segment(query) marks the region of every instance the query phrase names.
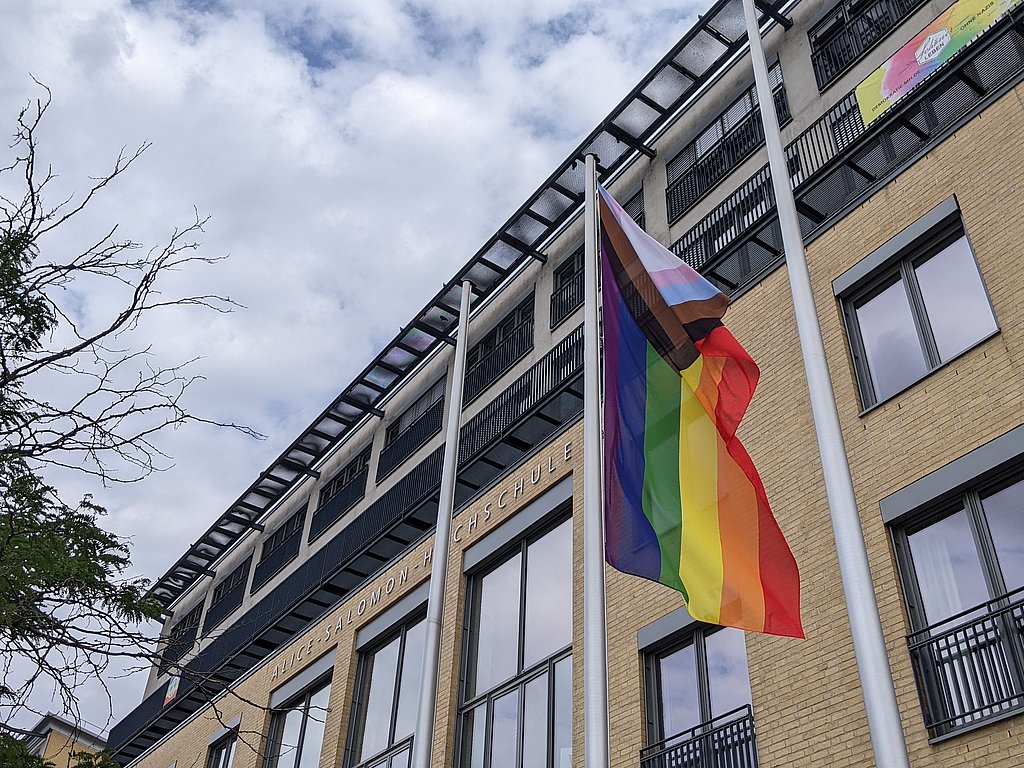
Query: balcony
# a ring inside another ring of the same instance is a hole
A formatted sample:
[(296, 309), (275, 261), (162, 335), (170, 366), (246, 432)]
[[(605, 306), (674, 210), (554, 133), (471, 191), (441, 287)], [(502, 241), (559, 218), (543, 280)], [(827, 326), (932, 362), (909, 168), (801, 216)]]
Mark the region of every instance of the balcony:
[[(823, 90), (829, 84), (835, 80), (878, 43), (894, 31), (897, 26), (923, 4), (923, 0), (879, 0), (860, 2), (854, 0), (846, 5), (845, 15), (832, 15), (811, 31), (812, 39), (818, 38), (812, 45), (811, 59), (819, 89)], [(834, 31), (823, 29), (832, 26)]]
[[(806, 241), (830, 227), (848, 210), (886, 184), (893, 176), (935, 146), (1024, 77), (1024, 37), (1020, 32), (1024, 9), (1018, 8), (1002, 19), (943, 68), (887, 112), (866, 127), (861, 120), (852, 91), (786, 147), (786, 156), (802, 232)], [(673, 244), (672, 251), (726, 292), (733, 293), (755, 282), (783, 259), (781, 236), (769, 170), (766, 164)]]
[[(759, 112), (754, 110), (734, 126), (715, 146), (710, 149), (676, 179), (667, 190), (668, 213), (670, 222), (675, 222), (724, 179), (755, 151), (764, 144), (765, 138)], [(784, 89), (780, 88), (772, 93), (781, 126), (785, 125), (791, 118)]]
[(428, 407), (426, 411), (392, 442), (381, 451), (378, 459), (377, 478), (378, 483), (393, 471), (426, 442), (440, 431), (442, 425), (444, 408), (444, 397)]
[(1024, 710), (1024, 589), (1018, 591), (965, 612), (908, 636), (908, 643), (926, 725), (933, 740)]
[(364, 468), (327, 500), (313, 513), (309, 537), (310, 543), (318, 537), (346, 513), (352, 509), (364, 496), (368, 475), (368, 466)]
[(583, 303), (584, 285), (584, 275), (582, 271), (575, 274), (552, 293), (550, 301), (550, 320), (551, 328), (555, 328), (563, 322)]
[(757, 768), (758, 764), (752, 711), (748, 705), (683, 732), (642, 750), (640, 754), (640, 768)]
[(534, 331), (534, 322), (532, 317), (509, 332), (487, 355), (482, 358), (467, 372), (464, 383), (463, 406), (467, 405), (474, 400), (494, 382), (533, 349)]

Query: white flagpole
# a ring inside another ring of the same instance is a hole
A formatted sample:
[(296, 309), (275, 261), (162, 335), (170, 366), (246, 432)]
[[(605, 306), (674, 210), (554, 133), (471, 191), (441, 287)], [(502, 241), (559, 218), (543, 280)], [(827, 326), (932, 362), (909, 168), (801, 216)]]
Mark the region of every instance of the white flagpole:
[(604, 552), (604, 528), (601, 479), (602, 455), (600, 424), (600, 362), (598, 332), (597, 255), (598, 217), (596, 199), (596, 157), (589, 153), (586, 157), (584, 295), (585, 299), (584, 344), (584, 463), (583, 495), (584, 499), (584, 715), (585, 761), (576, 760), (590, 768), (607, 768), (609, 764), (609, 740)]
[(423, 670), (416, 728), (413, 743), (413, 768), (430, 768), (439, 666), (440, 638), (447, 570), (451, 522), (454, 509), (455, 480), (458, 454), (469, 315), (472, 286), (470, 280), (463, 280), (458, 331), (456, 340), (452, 384), (447, 411), (445, 448), (443, 458), (439, 505), (432, 556), (431, 574), (427, 610)]
[(909, 761), (890, 669), (847, 457), (812, 291), (793, 193), (791, 187), (756, 14), (753, 0), (743, 0), (743, 4), (759, 102), (789, 276), (800, 343), (808, 384), (813, 417), (854, 647), (876, 765), (880, 768), (909, 768)]

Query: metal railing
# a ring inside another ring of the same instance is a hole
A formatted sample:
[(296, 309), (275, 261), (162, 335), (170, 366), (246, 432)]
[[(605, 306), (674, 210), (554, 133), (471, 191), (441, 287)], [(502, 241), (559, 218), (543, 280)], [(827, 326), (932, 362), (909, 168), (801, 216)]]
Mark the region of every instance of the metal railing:
[(753, 717), (751, 707), (746, 705), (643, 749), (640, 754), (640, 768), (757, 768), (758, 764)]
[(364, 467), (320, 506), (313, 514), (308, 541), (312, 541), (325, 531), (346, 513), (352, 509), (364, 496), (368, 475), (368, 467)]
[(271, 552), (262, 557), (254, 569), (250, 593), (254, 593), (264, 585), (286, 565), (297, 556), (300, 546), (302, 531), (301, 525)]
[(229, 589), (223, 592), (217, 602), (212, 603), (206, 612), (203, 625), (203, 635), (215, 628), (229, 615), (243, 603), (248, 576), (251, 565), (252, 554), (238, 567), (244, 574), (240, 580)]
[(908, 644), (927, 728), (933, 737), (938, 737), (1024, 708), (1024, 589), (964, 612), (908, 636)]
[(550, 301), (550, 323), (552, 329), (564, 322), (583, 303), (584, 285), (584, 275), (582, 271), (575, 274), (552, 293)]
[(444, 399), (443, 397), (429, 407), (426, 411), (392, 442), (381, 451), (378, 460), (377, 474), (376, 479), (378, 483), (401, 464), (428, 440), (440, 431), (442, 425), (444, 408)]
[[(811, 60), (818, 86), (822, 89), (841, 75), (872, 48), (895, 30), (897, 26), (923, 4), (923, 0), (874, 0), (874, 2), (858, 3), (855, 11), (849, 12), (842, 29), (819, 44), (812, 44)], [(812, 36), (816, 30), (811, 30)]]
[[(717, 143), (681, 174), (667, 189), (668, 214), (670, 223), (675, 222), (729, 175), (756, 150), (764, 144), (765, 138), (759, 111), (755, 109), (738, 123)], [(781, 126), (788, 123), (791, 117), (784, 89), (780, 87), (772, 93)]]
[(463, 406), (467, 405), (485, 391), (489, 386), (533, 349), (534, 339), (534, 321), (532, 317), (515, 328), (496, 345), (487, 355), (483, 357), (467, 372), (464, 383)]

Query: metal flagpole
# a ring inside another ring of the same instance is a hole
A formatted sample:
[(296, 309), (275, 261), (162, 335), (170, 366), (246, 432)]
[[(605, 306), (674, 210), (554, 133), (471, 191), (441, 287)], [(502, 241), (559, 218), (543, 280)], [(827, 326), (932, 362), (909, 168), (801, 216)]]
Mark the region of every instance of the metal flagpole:
[(585, 765), (589, 768), (607, 768), (609, 764), (609, 743), (604, 555), (604, 527), (601, 480), (602, 456), (600, 425), (600, 361), (598, 336), (597, 285), (597, 242), (598, 220), (596, 197), (596, 157), (589, 153), (585, 160), (585, 258), (584, 281), (585, 311), (584, 346), (584, 470), (583, 489), (584, 511), (584, 725)]
[(462, 287), (458, 333), (456, 340), (452, 387), (448, 403), (445, 446), (443, 459), (439, 506), (434, 540), (426, 623), (426, 631), (419, 706), (413, 745), (412, 768), (430, 768), (439, 664), (440, 637), (447, 569), (451, 522), (454, 509), (455, 479), (457, 464), (470, 304), (472, 285), (469, 280), (463, 280)]
[(792, 293), (800, 343), (808, 384), (813, 417), (854, 647), (876, 765), (880, 768), (909, 768), (909, 762), (854, 492), (820, 328), (813, 299), (803, 242), (783, 150), (782, 141), (753, 0), (743, 0), (755, 79)]

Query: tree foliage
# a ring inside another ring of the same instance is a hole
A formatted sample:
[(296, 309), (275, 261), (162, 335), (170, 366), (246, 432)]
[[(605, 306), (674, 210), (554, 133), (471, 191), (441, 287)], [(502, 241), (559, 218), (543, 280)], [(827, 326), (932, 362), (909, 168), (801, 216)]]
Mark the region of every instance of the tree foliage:
[[(260, 437), (247, 428), (202, 418), (188, 411), (185, 394), (198, 377), (191, 372), (192, 360), (169, 366), (160, 364), (149, 345), (139, 341), (142, 321), (153, 312), (193, 305), (224, 313), (236, 305), (218, 295), (177, 295), (163, 291), (168, 273), (218, 261), (198, 254), (196, 239), (205, 223), (199, 218), (172, 233), (163, 245), (150, 249), (118, 236), (118, 225), (111, 225), (79, 247), (68, 246), (70, 226), (99, 194), (133, 165), (149, 146), (118, 155), (110, 171), (89, 181), (84, 192), (47, 203), (57, 175), (38, 158), (40, 126), (50, 102), (47, 96), (28, 105), (18, 116), (11, 163), (0, 169), (0, 671), (0, 712), (26, 705), (29, 694), (41, 682), (51, 686), (68, 713), (76, 714), (75, 691), (83, 679), (100, 677), (115, 657), (152, 661), (156, 648), (137, 623), (159, 616), (160, 606), (145, 598), (147, 581), (128, 577), (131, 564), (128, 543), (99, 526), (104, 509), (90, 497), (69, 501), (47, 479), (70, 470), (90, 477), (96, 486), (135, 482), (170, 464), (154, 438), (162, 431), (192, 422), (227, 426)], [(98, 297), (93, 312), (81, 312), (82, 296)]]

